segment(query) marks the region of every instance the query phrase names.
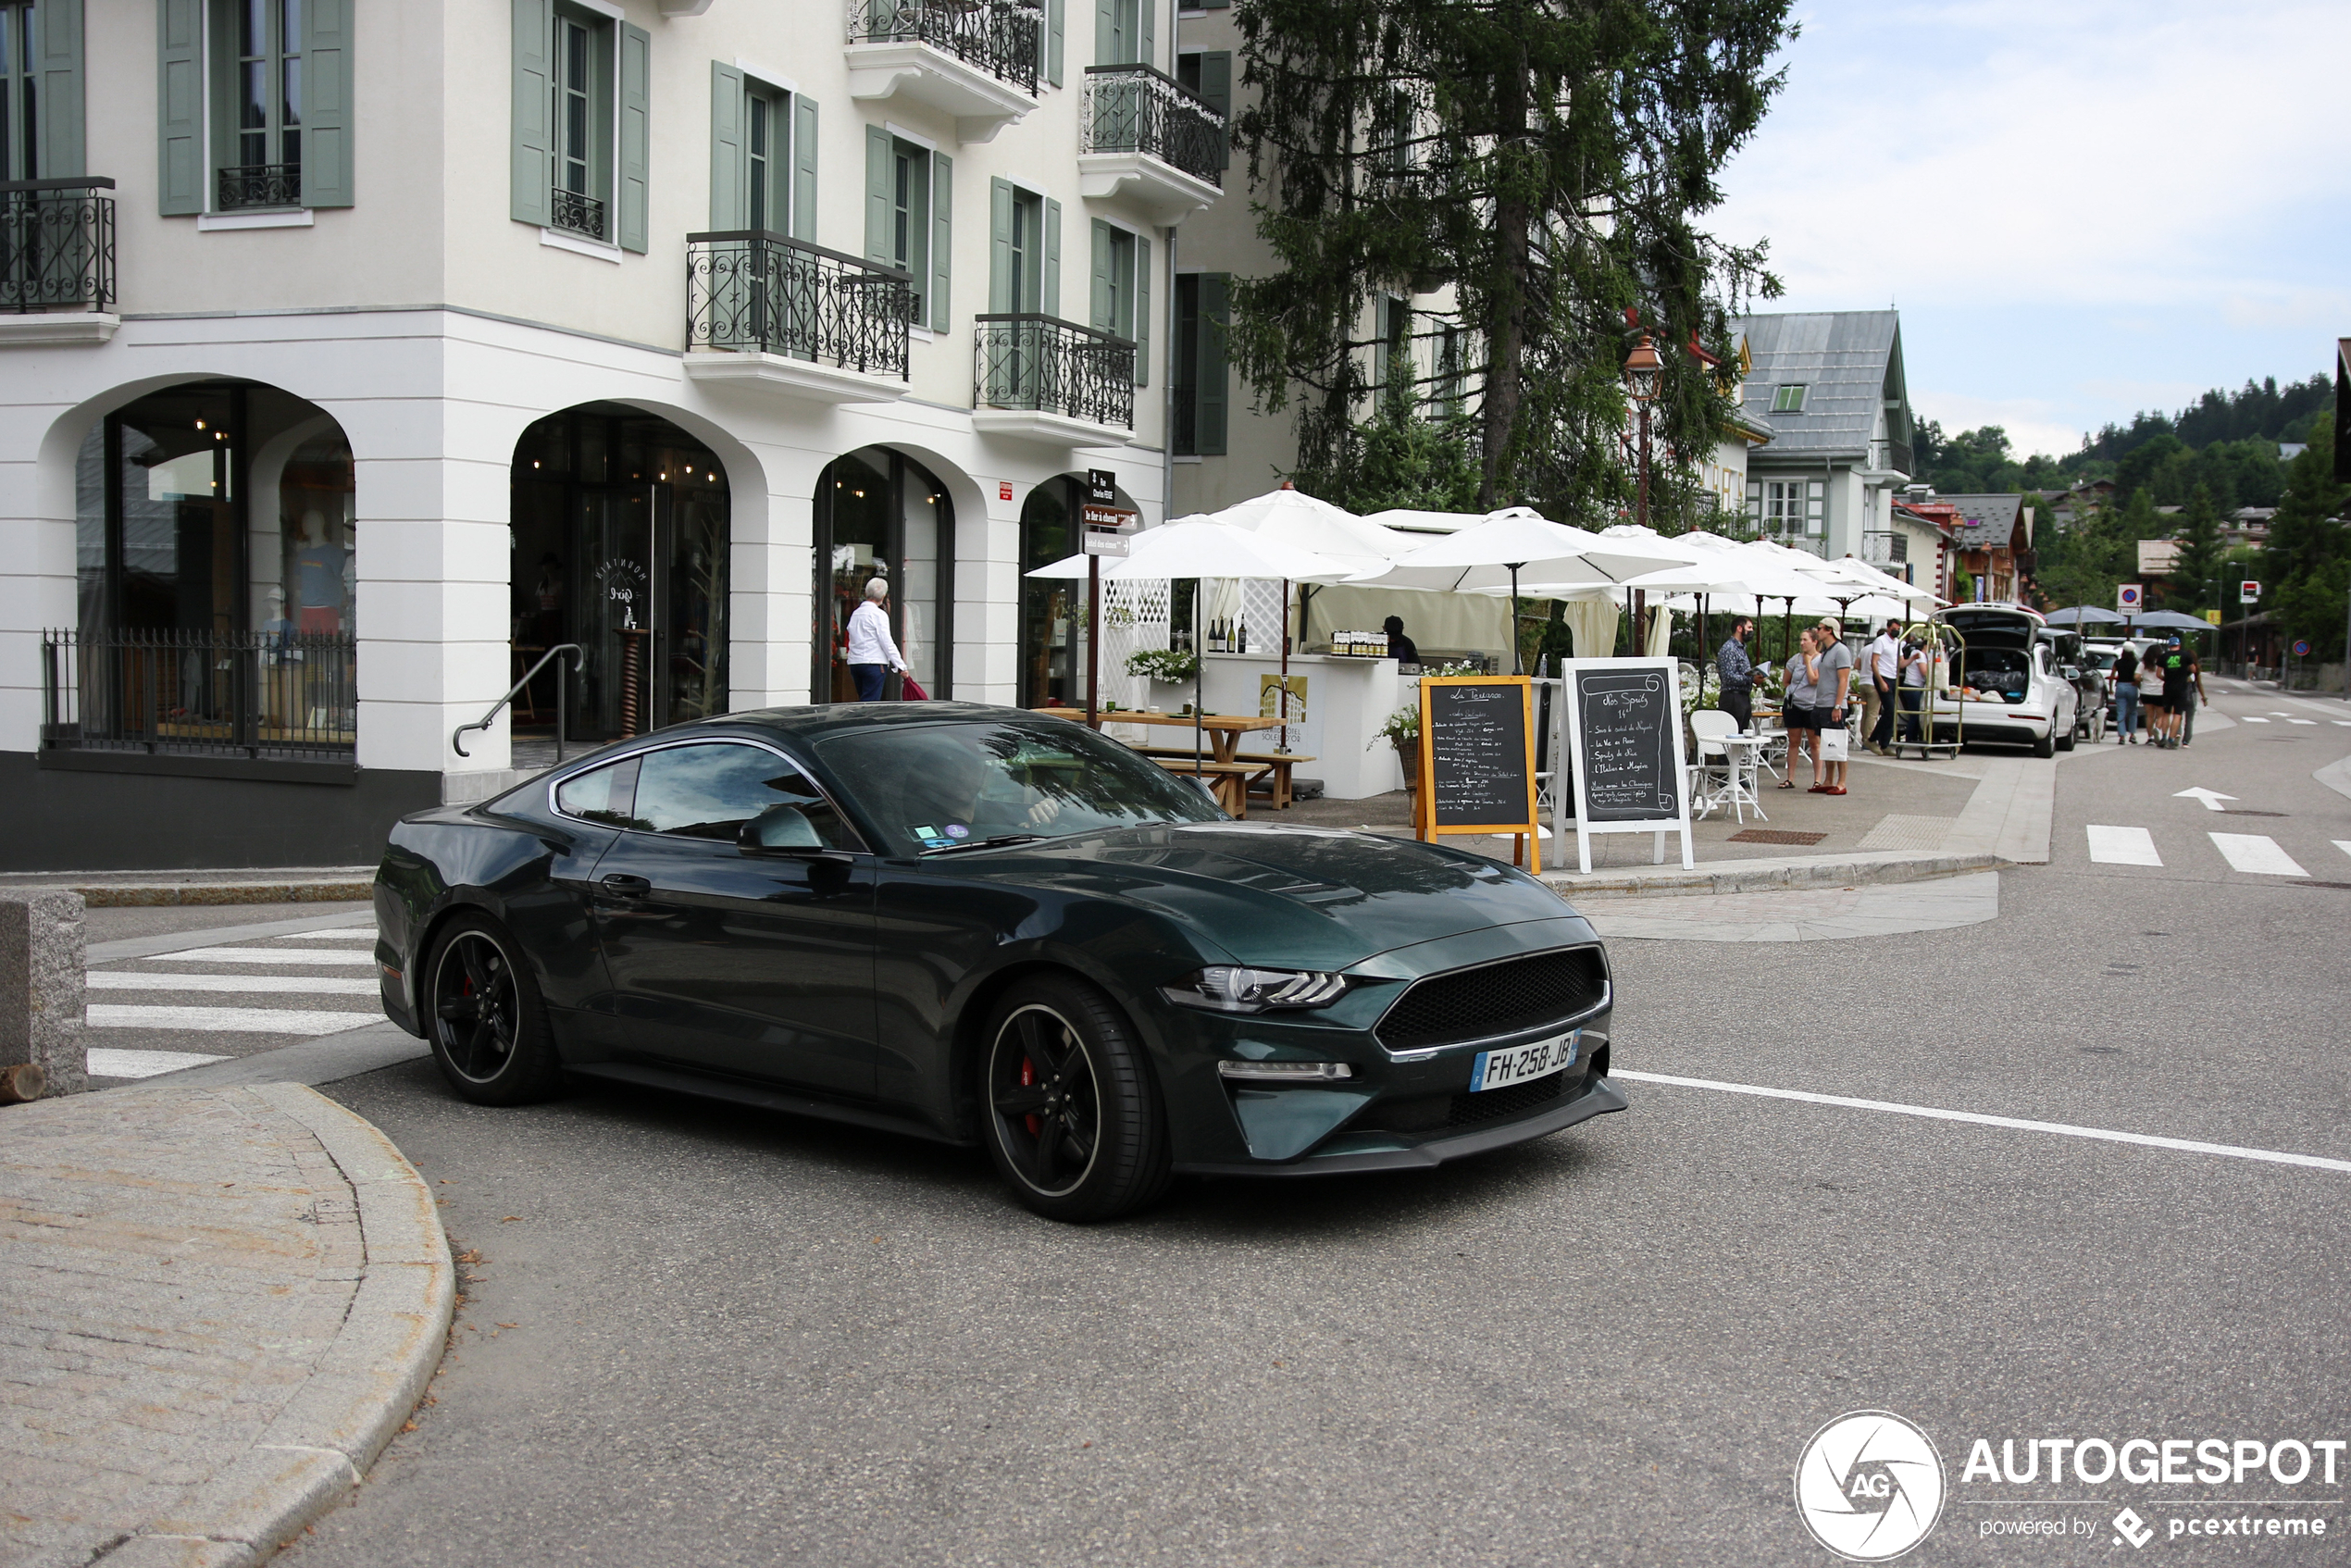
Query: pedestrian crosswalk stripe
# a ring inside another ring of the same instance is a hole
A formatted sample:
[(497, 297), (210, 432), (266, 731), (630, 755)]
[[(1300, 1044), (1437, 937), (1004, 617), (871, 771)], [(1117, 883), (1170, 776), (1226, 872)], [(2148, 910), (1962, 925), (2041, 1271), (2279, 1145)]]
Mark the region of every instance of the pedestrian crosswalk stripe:
[(2243, 721), (2251, 724), (2266, 724), (2270, 722), (2269, 718), (2254, 716), (2244, 716)]
[(144, 1078), (225, 1060), (223, 1056), (193, 1052), (106, 1048), (92, 1048), (86, 1052), (86, 1069), (91, 1075), (103, 1077)]
[(2351, 854), (2351, 840), (2332, 840), (2336, 847), (2347, 854)]
[(380, 1012), (363, 1013), (314, 1010), (89, 1003), (86, 1021), (91, 1027), (121, 1027), (299, 1035), (308, 1037), (344, 1031), (385, 1021)]
[(2233, 868), (2245, 873), (2304, 877), (2309, 874), (2271, 839), (2266, 836), (2211, 832), (2208, 836)]
[(380, 987), (373, 978), (335, 976), (199, 975), (100, 970), (88, 971), (85, 984), (92, 989), (130, 989), (247, 994), (271, 993), (376, 996)]
[(2099, 825), (2087, 825), (2089, 856), (2094, 863), (2158, 866), (2163, 864), (2154, 845), (2151, 834), (2145, 828)]
[(267, 948), (236, 947), (212, 947), (151, 955), (150, 962), (184, 963), (217, 963), (280, 965), (368, 965), (375, 962), (372, 952), (332, 950), (312, 950), (293, 951)]
[(282, 941), (325, 940), (330, 941), (359, 941), (372, 944), (378, 938), (373, 927), (339, 927), (282, 934), (273, 940)]
[(2291, 724), (2303, 725), (2315, 725), (2317, 721), (2312, 719), (2295, 717), (2288, 717), (2287, 722)]

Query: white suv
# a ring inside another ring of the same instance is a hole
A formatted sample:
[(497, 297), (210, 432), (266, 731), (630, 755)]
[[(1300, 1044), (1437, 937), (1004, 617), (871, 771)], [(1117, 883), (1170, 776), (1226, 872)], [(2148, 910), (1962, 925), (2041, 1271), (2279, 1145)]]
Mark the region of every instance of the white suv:
[(2038, 611), (2015, 604), (1967, 604), (1939, 611), (1933, 618), (1952, 628), (1963, 641), (1948, 676), (1948, 688), (1936, 690), (1934, 711), (1941, 729), (1958, 717), (1963, 740), (2028, 743), (2039, 758), (2073, 748), (2081, 694), (2053, 662), (2053, 651), (2042, 636), (2046, 623)]

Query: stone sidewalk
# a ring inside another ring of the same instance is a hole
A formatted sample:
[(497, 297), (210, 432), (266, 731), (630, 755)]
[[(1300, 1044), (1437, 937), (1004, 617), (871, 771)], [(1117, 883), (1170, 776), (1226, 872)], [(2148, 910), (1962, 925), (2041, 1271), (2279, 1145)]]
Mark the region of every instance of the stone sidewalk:
[(256, 1562), (342, 1497), (413, 1409), (442, 1355), (454, 1302), (454, 1268), (429, 1189), (400, 1152), (370, 1124), (304, 1086), (145, 1086), (0, 1109), (0, 1554), (13, 1567), (204, 1568)]

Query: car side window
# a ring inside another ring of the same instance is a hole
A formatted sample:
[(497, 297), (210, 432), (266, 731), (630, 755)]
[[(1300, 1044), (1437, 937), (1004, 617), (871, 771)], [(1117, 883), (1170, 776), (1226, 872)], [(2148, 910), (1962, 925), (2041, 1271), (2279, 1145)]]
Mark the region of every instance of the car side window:
[(744, 824), (759, 818), (789, 828), (765, 830), (762, 841), (777, 846), (795, 845), (862, 851), (863, 841), (795, 764), (765, 749), (744, 744), (714, 743), (674, 747), (642, 753), (634, 793), (631, 826), (642, 831), (735, 842)]
[(638, 825), (630, 815), (641, 759), (635, 756), (575, 776), (558, 785), (555, 798), (558, 810), (566, 815), (611, 827), (627, 828)]

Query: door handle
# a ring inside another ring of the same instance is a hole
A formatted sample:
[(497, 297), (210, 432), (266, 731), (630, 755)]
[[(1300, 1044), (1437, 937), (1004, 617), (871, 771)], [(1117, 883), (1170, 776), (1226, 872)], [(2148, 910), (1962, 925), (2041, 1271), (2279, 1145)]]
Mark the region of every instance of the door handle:
[(634, 875), (616, 873), (603, 876), (599, 884), (603, 890), (616, 896), (632, 898), (644, 896), (653, 890), (649, 878)]

